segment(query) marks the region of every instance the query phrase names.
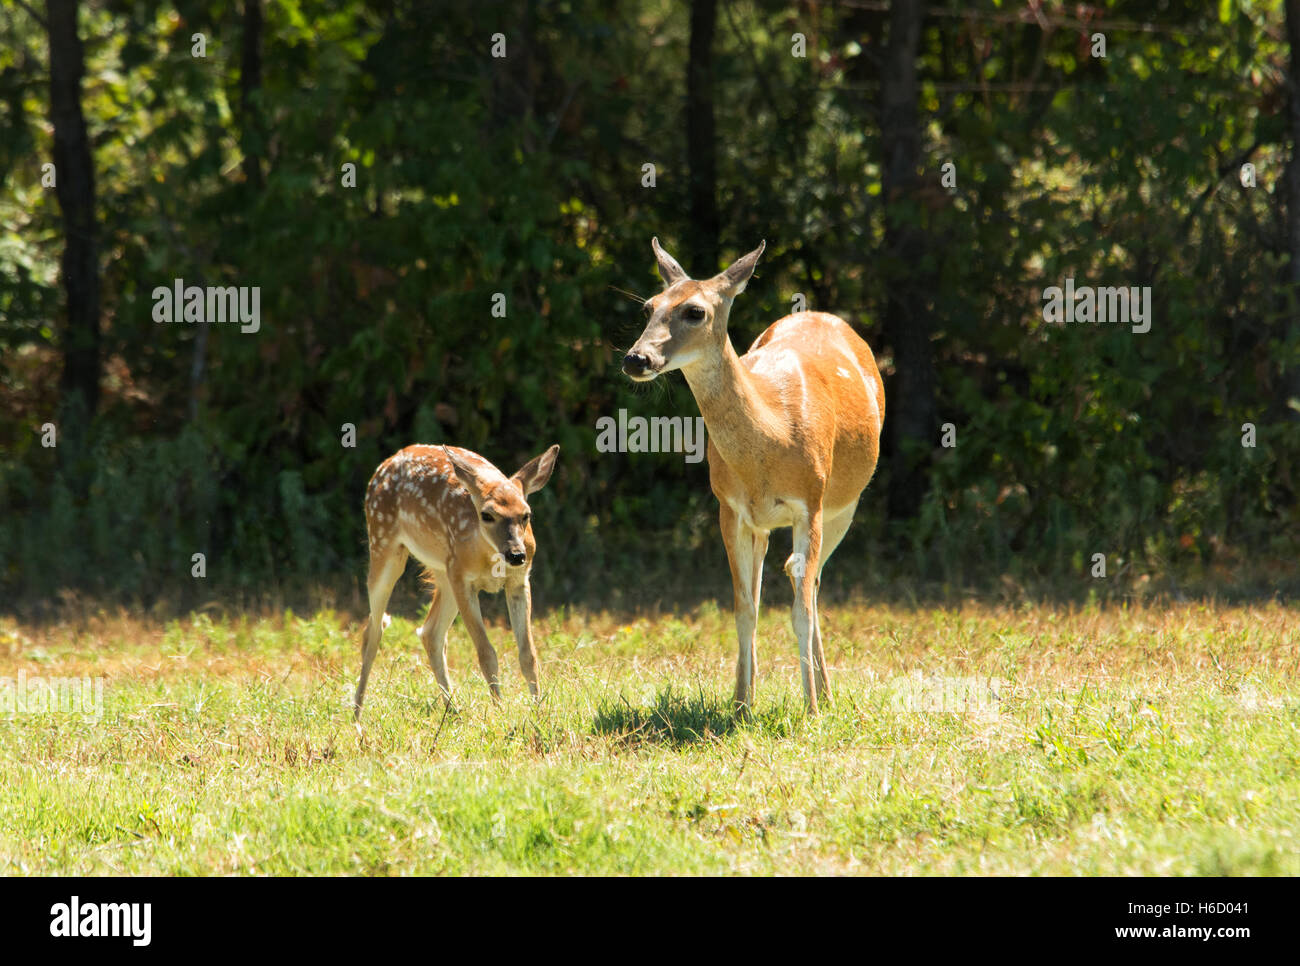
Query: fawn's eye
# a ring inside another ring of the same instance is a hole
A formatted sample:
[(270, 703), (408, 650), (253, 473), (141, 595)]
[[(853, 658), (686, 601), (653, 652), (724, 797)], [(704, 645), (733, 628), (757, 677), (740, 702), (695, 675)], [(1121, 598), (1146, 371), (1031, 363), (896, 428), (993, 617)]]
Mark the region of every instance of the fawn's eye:
[(521, 525), (526, 526), (529, 524), (530, 518), (530, 513), (525, 513), (522, 517), (521, 521)]
[(706, 313), (704, 309), (698, 306), (691, 305), (686, 307), (683, 313), (683, 318), (688, 322), (697, 324), (703, 321), (706, 317)]
[(495, 521), (495, 518), (489, 513), (485, 511), (481, 513), (481, 519), (486, 523), (491, 523)]

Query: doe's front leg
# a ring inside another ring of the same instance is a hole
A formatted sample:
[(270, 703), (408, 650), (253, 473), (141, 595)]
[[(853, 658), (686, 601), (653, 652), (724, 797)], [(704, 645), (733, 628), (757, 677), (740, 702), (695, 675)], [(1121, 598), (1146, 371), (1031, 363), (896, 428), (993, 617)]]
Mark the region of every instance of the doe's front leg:
[[(737, 513), (724, 501), (720, 506), (720, 526), (732, 576), (734, 616), (738, 645), (738, 654), (733, 709), (733, 715), (742, 720), (750, 715), (754, 698), (754, 685), (756, 673), (756, 637), (758, 606), (757, 593), (760, 587), (762, 558), (755, 559), (759, 541), (754, 532), (742, 524)], [(766, 550), (766, 539), (761, 544)]]

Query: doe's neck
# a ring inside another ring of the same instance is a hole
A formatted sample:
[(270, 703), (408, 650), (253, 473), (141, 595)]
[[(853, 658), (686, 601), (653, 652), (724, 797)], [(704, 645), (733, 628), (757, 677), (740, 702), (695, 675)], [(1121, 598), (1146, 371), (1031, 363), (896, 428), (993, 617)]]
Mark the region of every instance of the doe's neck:
[(742, 364), (731, 343), (729, 335), (724, 335), (721, 345), (711, 349), (682, 370), (696, 400), (710, 437), (724, 459), (730, 464), (743, 459), (763, 437), (776, 440), (783, 436), (783, 421), (772, 404), (768, 402), (749, 370)]

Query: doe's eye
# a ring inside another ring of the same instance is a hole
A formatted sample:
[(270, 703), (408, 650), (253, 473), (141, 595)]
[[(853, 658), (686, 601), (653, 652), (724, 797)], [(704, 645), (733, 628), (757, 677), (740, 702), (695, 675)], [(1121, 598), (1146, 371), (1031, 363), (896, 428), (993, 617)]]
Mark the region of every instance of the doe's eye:
[(494, 517), (490, 513), (486, 512), (481, 512), (481, 519), (486, 523), (490, 523), (494, 522)]
[(706, 313), (703, 308), (696, 306), (687, 306), (683, 313), (683, 318), (692, 323), (698, 323), (703, 321), (706, 317)]

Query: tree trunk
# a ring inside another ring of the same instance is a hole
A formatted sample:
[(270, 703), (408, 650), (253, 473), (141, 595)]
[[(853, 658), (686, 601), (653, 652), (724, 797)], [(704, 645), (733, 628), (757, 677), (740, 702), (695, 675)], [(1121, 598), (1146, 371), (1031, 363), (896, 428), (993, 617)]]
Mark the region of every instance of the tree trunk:
[(720, 224), (716, 201), (716, 157), (713, 91), (713, 45), (717, 13), (716, 0), (692, 0), (690, 14), (689, 60), (687, 82), (687, 147), (689, 162), (690, 240), (690, 264), (703, 266), (698, 271), (713, 274), (718, 268)]
[(882, 192), (885, 199), (886, 301), (884, 339), (892, 347), (894, 367), (885, 429), (889, 462), (889, 513), (895, 517), (908, 518), (916, 515), (926, 488), (926, 469), (935, 438), (935, 373), (929, 337), (931, 328), (927, 300), (936, 282), (920, 265), (932, 242), (925, 230), (917, 224), (917, 171), (922, 161), (916, 68), (924, 9), (924, 0), (892, 0), (881, 82), (881, 129), (884, 160)]
[(61, 265), (68, 315), (63, 337), (64, 362), (61, 380), (61, 448), (66, 459), (84, 456), (82, 444), (90, 421), (98, 407), (101, 340), (99, 321), (100, 309), (94, 171), (80, 96), (80, 85), (84, 70), (83, 49), (77, 33), (77, 0), (47, 0), (47, 19), (50, 53), (50, 105), (57, 196), (63, 217), (65, 244)]
[(536, 115), (537, 78), (539, 70), (537, 51), (537, 0), (521, 0), (508, 5), (502, 14), (504, 25), (500, 32), (506, 36), (506, 58), (491, 60), (492, 77), (489, 112), (483, 134), (493, 137), (503, 130), (517, 133), (519, 146), (527, 155), (538, 149), (532, 123)]
[(257, 110), (252, 101), (254, 92), (260, 89), (262, 81), (262, 48), (263, 20), (261, 0), (245, 0), (240, 77), (241, 147), (244, 157), (242, 166), (246, 182), (259, 190), (263, 183), (261, 160), (263, 130)]
[[(1300, 339), (1300, 0), (1286, 0), (1286, 28), (1289, 47), (1289, 110), (1288, 115), (1291, 155), (1285, 172), (1287, 201), (1286, 220), (1287, 249), (1290, 257), (1286, 269), (1286, 281), (1289, 289), (1287, 301), (1291, 314), (1288, 323), (1291, 339)], [(1293, 398), (1300, 406), (1300, 366), (1293, 365), (1284, 375), (1284, 405)], [(1300, 412), (1287, 405), (1285, 410), (1290, 420), (1300, 420)]]

